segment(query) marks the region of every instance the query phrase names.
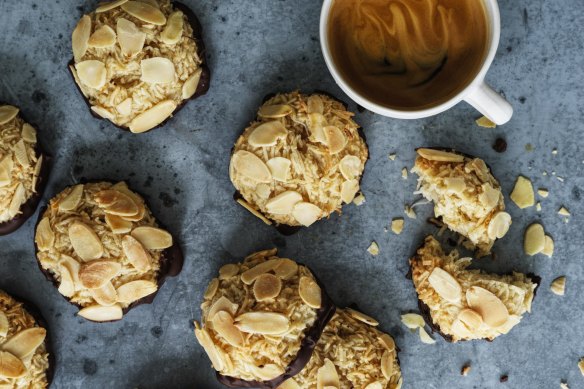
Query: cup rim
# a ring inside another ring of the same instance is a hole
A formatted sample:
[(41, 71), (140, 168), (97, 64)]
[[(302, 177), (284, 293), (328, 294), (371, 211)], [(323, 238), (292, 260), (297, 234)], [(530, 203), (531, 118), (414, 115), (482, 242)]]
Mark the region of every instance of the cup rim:
[(451, 108), (465, 99), (474, 90), (482, 84), (487, 73), (494, 59), (499, 45), (501, 24), (500, 17), (500, 12), (497, 0), (483, 0), (486, 9), (489, 26), (490, 39), (488, 43), (489, 47), (480, 69), (471, 82), (448, 100), (432, 107), (414, 110), (403, 110), (387, 107), (376, 103), (368, 99), (357, 92), (345, 81), (337, 70), (331, 55), (328, 39), (328, 18), (332, 4), (336, 0), (324, 0), (321, 10), (319, 30), (321, 49), (327, 67), (333, 78), (339, 87), (354, 101), (358, 104), (367, 109), (378, 114), (388, 117), (400, 119), (418, 119), (433, 116)]

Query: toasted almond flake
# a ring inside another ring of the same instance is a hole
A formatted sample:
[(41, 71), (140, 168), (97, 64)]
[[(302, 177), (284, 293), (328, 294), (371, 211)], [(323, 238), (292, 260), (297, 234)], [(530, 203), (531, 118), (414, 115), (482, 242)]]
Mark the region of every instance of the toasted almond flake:
[(351, 179), (353, 180), (344, 181), (341, 186), (341, 200), (345, 203), (349, 204), (353, 201), (356, 195), (359, 190), (359, 181), (356, 179)]
[(241, 274), (241, 281), (247, 285), (251, 285), (260, 275), (267, 273), (274, 270), (279, 266), (281, 262), (277, 259), (269, 259), (268, 261), (262, 262), (255, 266), (249, 269)]
[(524, 250), (526, 254), (532, 256), (537, 254), (543, 251), (545, 247), (545, 233), (543, 228), (544, 227), (537, 223), (534, 223), (527, 228), (525, 233), (524, 240)]
[(538, 195), (543, 198), (547, 198), (549, 195), (549, 191), (546, 189), (541, 188), (537, 190)]
[(404, 219), (402, 218), (394, 218), (392, 221), (391, 226), (391, 230), (397, 235), (401, 234), (402, 230), (403, 232), (404, 224)]
[(276, 389), (301, 389), (300, 385), (292, 378), (289, 378), (277, 387)]
[(50, 225), (49, 218), (45, 216), (39, 223), (36, 230), (35, 237), (35, 242), (39, 251), (47, 251), (53, 247), (55, 240), (55, 236)]
[(2, 350), (10, 353), (21, 360), (34, 353), (39, 346), (45, 341), (46, 335), (46, 329), (39, 327), (34, 327), (32, 328), (24, 329), (11, 337), (1, 346)]
[(214, 316), (212, 321), (213, 325), (213, 329), (217, 332), (217, 334), (223, 338), (226, 342), (235, 347), (242, 347), (244, 343), (244, 338), (242, 332), (234, 325), (234, 321), (232, 317), (228, 312), (224, 311), (218, 311)]
[(91, 296), (99, 305), (104, 306), (112, 306), (117, 302), (118, 298), (116, 290), (112, 283), (109, 282), (100, 288), (94, 289), (89, 290)]
[(406, 167), (403, 167), (401, 173), (402, 179), (406, 180), (408, 177), (408, 171)]
[(560, 296), (564, 296), (565, 292), (566, 278), (565, 276), (561, 276), (553, 280), (553, 281), (550, 286), (550, 290), (555, 294)]
[(544, 248), (541, 252), (543, 254), (551, 258), (553, 256), (554, 248), (554, 242), (552, 238), (550, 236), (546, 235), (545, 237)]
[(441, 268), (435, 267), (432, 272), (428, 278), (428, 281), (432, 287), (436, 292), (441, 297), (447, 301), (454, 303), (460, 302), (461, 299), (462, 289), (460, 285), (456, 279), (449, 273)]
[(100, 3), (96, 9), (95, 13), (100, 13), (105, 12), (118, 7), (128, 1), (129, 0), (116, 0), (114, 1), (108, 2), (104, 2)]
[(341, 173), (346, 180), (351, 180), (359, 177), (361, 172), (361, 161), (358, 157), (351, 155), (346, 155), (339, 163), (339, 169)]
[(266, 210), (270, 213), (276, 215), (287, 215), (291, 214), (296, 204), (302, 201), (302, 196), (298, 193), (294, 191), (285, 191), (271, 199), (266, 202)]
[(182, 90), (182, 95), (183, 99), (189, 99), (196, 93), (201, 78), (202, 72), (202, 68), (199, 68), (187, 79), (183, 85)]
[(120, 320), (123, 316), (123, 312), (121, 306), (118, 304), (114, 304), (116, 305), (108, 306), (94, 305), (85, 307), (78, 312), (78, 315), (88, 320), (96, 322), (103, 322)]
[(89, 39), (88, 43), (89, 47), (100, 48), (106, 48), (110, 47), (114, 45), (116, 41), (116, 33), (112, 28), (107, 25), (103, 25), (92, 34)]
[(290, 323), (288, 317), (282, 314), (273, 312), (247, 312), (236, 317), (235, 322), (240, 331), (252, 334), (275, 335), (281, 335), (288, 331)]
[(209, 283), (204, 293), (204, 299), (206, 300), (210, 300), (213, 298), (217, 291), (220, 283), (218, 278), (213, 278)]
[(72, 34), (72, 48), (75, 62), (79, 62), (86, 53), (88, 48), (88, 42), (90, 37), (91, 31), (92, 26), (91, 19), (88, 15), (84, 15), (80, 20), (76, 26)]
[(482, 318), (485, 324), (492, 328), (496, 328), (504, 325), (509, 318), (509, 313), (506, 306), (503, 303), (498, 297), (486, 289), (476, 286), (471, 286), (466, 292), (466, 299), (469, 307), (478, 313)]
[[(381, 361), (381, 369), (382, 373), (386, 379), (390, 380), (393, 374), (393, 357), (392, 353), (386, 350), (383, 354)], [(378, 387), (383, 388), (381, 385)]]
[(342, 151), (346, 146), (348, 141), (344, 133), (338, 127), (334, 126), (327, 126), (323, 128), (326, 141), (326, 145), (327, 145), (331, 154), (336, 154)]
[(239, 274), (239, 266), (235, 264), (226, 264), (219, 269), (219, 279), (221, 280), (225, 280), (235, 276)]
[(324, 112), (324, 103), (321, 97), (317, 95), (312, 95), (308, 97), (307, 101), (307, 105), (308, 113), (312, 113), (323, 114)]
[(451, 328), (451, 332), (456, 336), (462, 339), (472, 338), (483, 322), (481, 315), (475, 311), (467, 308), (462, 310), (454, 321)]
[(353, 204), (357, 205), (355, 206), (360, 206), (364, 204), (366, 201), (366, 199), (363, 193), (358, 193), (353, 200)]
[(440, 150), (431, 149), (425, 148), (420, 148), (416, 150), (417, 154), (426, 159), (431, 161), (444, 162), (449, 162), (458, 163), (464, 161), (464, 156), (457, 154)]
[(176, 76), (175, 69), (173, 62), (166, 58), (162, 57), (153, 57), (151, 58), (143, 59), (140, 64), (142, 73), (141, 78), (142, 81), (152, 84), (168, 84), (174, 81)]
[(81, 264), (73, 258), (69, 256), (62, 254), (59, 263), (59, 267), (65, 269), (69, 274), (75, 291), (81, 290), (83, 287), (80, 282), (79, 277), (79, 273), (81, 266)]
[(14, 119), (19, 112), (19, 108), (9, 105), (2, 105), (4, 106), (0, 106), (0, 125), (5, 124), (9, 122)]
[(513, 190), (510, 196), (511, 200), (521, 209), (527, 208), (533, 206), (535, 203), (535, 198), (532, 184), (530, 180), (522, 176), (519, 176), (516, 182)]
[(269, 183), (272, 181), (272, 176), (270, 171), (266, 164), (258, 157), (252, 153), (244, 150), (240, 150), (233, 154), (231, 161), (232, 166), (236, 173), (250, 179), (258, 182)]
[(373, 318), (363, 313), (350, 308), (346, 308), (347, 311), (351, 317), (357, 320), (365, 323), (371, 326), (378, 326), (379, 322)]
[(487, 232), (490, 239), (499, 239), (505, 236), (509, 229), (512, 222), (511, 215), (505, 212), (498, 212), (491, 220), (488, 226)]
[(496, 124), (493, 122), (488, 118), (486, 116), (482, 116), (482, 117), (478, 119), (475, 121), (478, 126), (485, 128), (496, 128)]
[(100, 61), (96, 60), (88, 60), (86, 61), (80, 62), (75, 65), (78, 76), (81, 82), (85, 85), (91, 88), (97, 89), (101, 89), (106, 83), (106, 79), (107, 73), (104, 63)]
[(161, 41), (168, 45), (173, 45), (179, 42), (182, 36), (183, 30), (184, 18), (184, 14), (180, 11), (175, 11), (169, 15), (167, 23), (164, 29), (161, 33), (160, 37)]
[(134, 268), (141, 272), (146, 272), (152, 268), (152, 260), (150, 255), (145, 249), (143, 245), (136, 239), (130, 235), (125, 235), (122, 239), (122, 247), (124, 254), (128, 260)]
[(257, 277), (253, 285), (253, 294), (257, 301), (271, 300), (279, 295), (282, 287), (282, 282), (280, 278), (274, 275), (267, 273), (268, 274), (263, 274)]
[(423, 327), (425, 326), (425, 322), (422, 316), (418, 314), (412, 313), (409, 313), (401, 315), (401, 320), (404, 325), (410, 329), (416, 329), (419, 327)]
[(79, 272), (79, 279), (82, 286), (89, 289), (97, 289), (102, 287), (118, 275), (122, 267), (120, 263), (110, 260), (99, 260), (83, 264)]
[(98, 259), (103, 255), (104, 251), (103, 245), (100, 239), (92, 228), (81, 222), (77, 221), (70, 225), (68, 231), (69, 238), (75, 252), (82, 260), (86, 261)]
[(0, 337), (5, 337), (8, 333), (10, 325), (8, 319), (6, 315), (3, 311), (0, 310)]
[(138, 240), (144, 247), (147, 250), (162, 250), (171, 247), (173, 244), (173, 239), (172, 235), (168, 232), (159, 228), (147, 226), (143, 226), (132, 229), (131, 236)]
[(271, 221), (264, 216), (244, 200), (240, 198), (235, 201), (247, 210), (253, 215), (261, 220), (267, 225), (271, 225), (272, 223)]
[(320, 286), (316, 282), (316, 281), (309, 277), (304, 276), (299, 279), (299, 294), (304, 303), (310, 307), (315, 309), (319, 309), (322, 304), (322, 292)]
[(258, 114), (259, 116), (264, 118), (275, 119), (285, 117), (292, 113), (294, 110), (290, 105), (286, 104), (279, 104), (275, 105), (265, 105), (260, 108)]
[(265, 162), (268, 167), (274, 180), (282, 182), (287, 182), (288, 180), (290, 169), (292, 163), (289, 159), (282, 157), (275, 157)]
[(131, 221), (136, 222), (142, 220), (146, 214), (146, 210), (145, 208), (143, 199), (138, 195), (132, 191), (128, 188), (126, 183), (122, 181), (118, 183), (111, 187), (111, 189), (122, 193), (126, 195), (132, 199), (138, 208), (139, 210), (137, 214), (132, 216), (122, 216), (127, 221)]
[(568, 209), (563, 206), (559, 209), (558, 214), (564, 216), (569, 216), (571, 215)]
[(340, 389), (340, 382), (338, 374), (334, 364), (329, 358), (325, 358), (324, 363), (317, 371), (317, 389), (333, 388)]
[(116, 109), (120, 115), (125, 116), (129, 116), (132, 112), (132, 105), (133, 99), (129, 97), (130, 98), (128, 98), (124, 100), (116, 106)]
[(119, 18), (117, 22), (116, 28), (118, 40), (123, 55), (132, 57), (141, 52), (145, 42), (146, 34), (142, 31), (132, 22), (124, 18)]
[(263, 147), (274, 146), (279, 139), (284, 139), (287, 135), (287, 131), (283, 124), (279, 121), (275, 120), (261, 124), (253, 130), (249, 136), (248, 142), (251, 146), (256, 147)]
[(214, 344), (212, 339), (206, 329), (202, 328), (199, 323), (195, 321), (195, 335), (199, 343), (203, 348), (211, 361), (212, 365), (215, 370), (220, 371), (224, 369), (225, 363), (220, 351)]
[[(9, 352), (5, 351), (0, 351), (0, 378), (5, 379), (16, 379), (22, 377), (26, 374), (27, 370), (24, 364), (20, 359)], [(8, 384), (7, 388), (12, 387), (12, 385)]]
[(14, 217), (21, 212), (20, 209), (22, 205), (26, 200), (25, 196), (26, 192), (23, 184), (21, 182), (17, 187), (10, 203), (8, 211), (11, 216)]
[(422, 342), (426, 344), (433, 344), (437, 342), (432, 338), (430, 336), (423, 327), (419, 327), (419, 335)]
[(231, 302), (226, 296), (222, 296), (215, 301), (209, 310), (207, 316), (207, 321), (212, 321), (216, 313), (221, 311), (225, 311), (229, 313), (232, 317), (236, 315), (238, 308), (238, 304)]
[(178, 104), (172, 100), (163, 100), (146, 111), (138, 115), (130, 122), (129, 126), (131, 133), (142, 133), (150, 130), (159, 125), (171, 116)]
[(383, 333), (378, 338), (379, 340), (386, 349), (387, 351), (391, 352), (395, 350), (396, 348), (395, 342), (393, 338), (387, 334)]
[(59, 266), (60, 276), (60, 283), (58, 289), (59, 293), (66, 297), (72, 297), (76, 290), (72, 275), (67, 268), (63, 266)]
[(310, 226), (319, 219), (322, 215), (322, 210), (315, 205), (308, 202), (298, 202), (295, 206), (292, 212), (292, 216), (301, 224), (306, 227)]
[(132, 228), (132, 222), (125, 219), (119, 216), (105, 213), (105, 219), (106, 223), (114, 234), (126, 234), (130, 232)]
[(309, 139), (315, 142), (319, 142), (327, 146), (327, 139), (324, 130), (325, 125), (326, 127), (326, 120), (324, 116), (320, 113), (310, 113), (308, 116), (309, 120), (308, 122), (311, 135)]
[(77, 208), (81, 200), (83, 194), (84, 186), (82, 183), (73, 187), (69, 194), (59, 202), (59, 210), (63, 212), (71, 211)]
[(298, 270), (298, 265), (295, 261), (285, 258), (280, 258), (277, 266), (273, 270), (276, 276), (282, 279), (286, 280), (292, 277), (297, 274)]
[(129, 14), (134, 17), (148, 23), (156, 25), (165, 25), (167, 20), (163, 13), (157, 8), (149, 4), (143, 2), (137, 1), (127, 1), (121, 5), (122, 9)]
[(37, 134), (36, 129), (29, 124), (28, 123), (24, 123), (22, 130), (21, 135), (24, 141), (30, 143), (36, 143), (37, 141)]
[(158, 290), (158, 286), (155, 282), (146, 280), (135, 280), (122, 285), (117, 288), (117, 301), (124, 304), (130, 304), (154, 293)]
[(20, 139), (13, 147), (13, 152), (16, 159), (21, 166), (25, 167), (25, 168), (30, 166), (30, 162), (28, 157), (25, 143), (23, 139)]
[(0, 187), (4, 187), (10, 185), (12, 178), (12, 170), (14, 166), (12, 155), (6, 154), (0, 161)]
[(380, 251), (379, 248), (378, 244), (374, 241), (373, 240), (367, 250), (371, 255), (376, 256), (378, 255)]

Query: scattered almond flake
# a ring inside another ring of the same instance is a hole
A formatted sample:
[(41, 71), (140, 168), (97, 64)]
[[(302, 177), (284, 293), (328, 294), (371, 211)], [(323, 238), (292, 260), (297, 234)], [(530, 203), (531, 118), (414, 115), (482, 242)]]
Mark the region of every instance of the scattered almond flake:
[(462, 376), (466, 376), (470, 373), (471, 369), (471, 365), (469, 364), (465, 364), (462, 368), (461, 370), (461, 374)]
[(419, 335), (422, 342), (426, 344), (434, 344), (436, 341), (430, 337), (430, 336), (423, 327), (419, 327)]
[(555, 147), (552, 151), (552, 155), (557, 155), (558, 153), (558, 151)]
[(566, 281), (566, 277), (564, 276), (560, 276), (562, 277), (559, 277), (554, 280), (553, 281), (550, 286), (550, 290), (555, 294), (559, 296), (564, 296), (565, 292)]
[(408, 177), (408, 171), (406, 167), (404, 167), (401, 174), (403, 179), (406, 180)]
[(496, 128), (496, 124), (490, 120), (490, 119), (485, 116), (482, 116), (482, 117), (476, 120), (475, 122), (479, 127), (488, 128)]
[(564, 178), (560, 176), (556, 176), (556, 179), (561, 182), (564, 182), (565, 180)]
[(353, 200), (353, 202), (356, 206), (360, 206), (364, 204), (366, 201), (366, 199), (363, 193), (359, 193)]
[(515, 186), (510, 196), (511, 200), (521, 209), (527, 208), (533, 206), (535, 202), (532, 183), (527, 177), (519, 176), (516, 181)]
[(564, 216), (569, 216), (571, 215), (568, 209), (563, 206), (559, 209), (558, 214)]
[(404, 211), (404, 212), (408, 218), (415, 219), (417, 218), (417, 216), (413, 208), (408, 205), (406, 205)]
[(543, 188), (539, 188), (537, 191), (538, 195), (543, 198), (547, 198), (549, 196), (549, 192), (548, 190)]
[(401, 315), (401, 320), (404, 325), (410, 329), (416, 329), (420, 327), (424, 327), (425, 323), (424, 319), (421, 315), (414, 313), (409, 313)]
[(388, 155), (389, 160), (394, 161), (396, 159), (397, 155), (398, 154), (393, 153)]
[(535, 223), (529, 226), (526, 230), (524, 238), (524, 250), (527, 255), (532, 256), (538, 254), (544, 250), (545, 244), (545, 235), (543, 227), (541, 224)]
[(579, 360), (578, 366), (582, 375), (584, 376), (584, 357)]
[(540, 202), (537, 202), (536, 205), (536, 209), (539, 213), (542, 209), (542, 207)]
[(397, 235), (401, 234), (402, 230), (403, 232), (404, 223), (404, 219), (402, 218), (394, 218), (392, 221), (391, 228), (393, 232)]
[(379, 254), (379, 247), (378, 245), (374, 240), (370, 245), (367, 250), (371, 255), (376, 256)]
[(266, 224), (271, 226), (272, 222), (255, 209), (244, 200), (242, 199), (237, 199), (237, 203), (238, 203), (247, 210), (255, 216), (264, 222)]

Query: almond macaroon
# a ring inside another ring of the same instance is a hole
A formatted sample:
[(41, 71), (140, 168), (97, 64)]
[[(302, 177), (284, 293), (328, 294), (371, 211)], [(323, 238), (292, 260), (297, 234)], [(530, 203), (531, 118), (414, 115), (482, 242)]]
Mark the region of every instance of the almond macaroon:
[(507, 232), (511, 224), (511, 217), (505, 210), (504, 198), (499, 183), (493, 176), (484, 161), (478, 158), (474, 158), (455, 152), (449, 152), (437, 149), (421, 148), (416, 150), (418, 155), (412, 171), (419, 175), (417, 192), (434, 203), (434, 214), (442, 220), (449, 229), (467, 238), (470, 245), (477, 249), (477, 257), (488, 255), (496, 239), (502, 238)]
[(161, 125), (188, 101), (206, 93), (209, 87), (210, 73), (207, 67), (200, 23), (194, 13), (183, 4), (166, 0), (135, 1), (131, 0), (115, 0), (99, 4), (94, 12), (83, 16), (72, 33), (72, 46), (74, 58), (69, 65), (69, 69), (88, 104), (93, 115), (110, 121), (117, 126), (135, 133), (143, 133)]
[(357, 388), (370, 389), (400, 389), (403, 383), (398, 357), (398, 350), (392, 337), (376, 328), (378, 324), (376, 320), (355, 310), (349, 309), (338, 309), (330, 322), (325, 328), (314, 350), (309, 362), (301, 372), (281, 384), (277, 389), (316, 389), (320, 388), (349, 389)]
[(195, 336), (207, 354), (220, 382), (231, 387), (249, 387), (274, 388), (291, 376), (301, 371), (308, 361), (323, 329), (334, 313), (334, 305), (319, 282), (308, 268), (289, 259), (278, 257), (276, 249), (258, 252), (249, 256), (242, 263), (228, 264), (220, 268), (218, 276), (211, 280), (204, 294), (201, 323), (195, 322)]
[(466, 269), (472, 263), (472, 258), (460, 258), (456, 250), (446, 255), (437, 239), (428, 235), (424, 244), (417, 252), (416, 256), (410, 259), (411, 275), (418, 297), (420, 309), (429, 325), (446, 339), (455, 342), (464, 340), (483, 339), (492, 340), (501, 335), (507, 333), (518, 324), (526, 312), (530, 312), (533, 299), (540, 281), (539, 277), (515, 272), (507, 275), (496, 275), (477, 270)]
[(35, 211), (42, 195), (48, 176), (49, 171), (48, 156), (43, 153), (38, 143), (36, 129), (21, 117), (19, 108), (13, 106), (0, 103), (0, 235), (6, 235), (18, 229)]
[(46, 208), (40, 213), (35, 235), (35, 243), (39, 265), (44, 274), (58, 287), (58, 291), (72, 303), (80, 307), (79, 315), (91, 321), (102, 322), (119, 320), (130, 309), (138, 304), (151, 302), (167, 276), (176, 276), (182, 268), (183, 258), (179, 245), (169, 232), (161, 228), (142, 197), (130, 189), (125, 183), (93, 182), (68, 187), (52, 199)]
[(237, 191), (238, 202), (266, 223), (294, 227), (309, 226), (334, 212), (340, 212), (343, 205), (352, 202), (360, 187), (360, 181), (368, 156), (368, 148), (359, 131), (359, 126), (351, 119), (354, 115), (340, 102), (324, 94), (303, 95), (297, 92), (279, 94), (267, 100), (259, 109), (257, 119), (246, 128), (235, 144), (230, 162), (230, 178)]
[(46, 323), (37, 309), (30, 304), (19, 301), (0, 289), (0, 388), (24, 389), (35, 388), (48, 388), (52, 380), (54, 365), (54, 358), (50, 350), (50, 343), (47, 334)]

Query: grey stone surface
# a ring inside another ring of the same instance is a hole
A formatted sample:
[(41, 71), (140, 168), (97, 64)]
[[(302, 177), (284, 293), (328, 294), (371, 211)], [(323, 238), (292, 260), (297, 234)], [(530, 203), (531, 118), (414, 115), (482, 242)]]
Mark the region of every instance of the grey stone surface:
[[(0, 287), (36, 302), (48, 318), (58, 360), (53, 388), (218, 388), (208, 361), (193, 337), (191, 322), (200, 317), (198, 306), (207, 282), (221, 265), (260, 249), (277, 246), (283, 255), (308, 263), (325, 283), (340, 306), (354, 303), (381, 321), (381, 328), (396, 336), (406, 388), (557, 388), (563, 378), (574, 388), (584, 387), (584, 380), (575, 364), (584, 353), (583, 299), (584, 181), (583, 125), (584, 1), (502, 0), (502, 43), (487, 79), (504, 93), (516, 109), (511, 123), (496, 129), (480, 129), (473, 123), (478, 113), (464, 103), (437, 117), (414, 121), (397, 121), (365, 112), (357, 115), (358, 122), (366, 129), (371, 155), (363, 181), (366, 205), (346, 207), (342, 216), (335, 216), (293, 236), (283, 237), (232, 202), (233, 189), (228, 177), (229, 151), (238, 134), (251, 119), (264, 94), (276, 91), (325, 89), (347, 101), (328, 73), (320, 53), (318, 37), (319, 0), (184, 1), (201, 17), (213, 75), (209, 95), (189, 104), (162, 129), (136, 137), (92, 118), (65, 69), (70, 56), (70, 33), (81, 14), (95, 6), (94, 2), (25, 0), (0, 0), (0, 99), (17, 104), (41, 130), (40, 139), (56, 158), (45, 199), (81, 178), (128, 179), (133, 187), (148, 195), (154, 210), (171, 230), (180, 236), (187, 259), (182, 274), (165, 285), (152, 305), (138, 307), (118, 323), (95, 325), (75, 316), (76, 311), (39, 272), (34, 258), (32, 220), (13, 235), (0, 238)], [(541, 275), (543, 280), (532, 310), (511, 333), (494, 341), (448, 344), (439, 338), (435, 345), (425, 345), (400, 324), (400, 313), (416, 309), (416, 296), (407, 278), (407, 260), (426, 234), (436, 230), (425, 222), (432, 209), (426, 205), (415, 221), (407, 219), (402, 236), (384, 232), (392, 217), (403, 216), (403, 205), (411, 201), (416, 179), (402, 180), (401, 169), (412, 164), (415, 146), (443, 144), (486, 159), (508, 195), (518, 174), (524, 174), (551, 193), (539, 214), (534, 208), (520, 210), (508, 200), (507, 204), (514, 221), (509, 234), (496, 245), (497, 261), (479, 260), (475, 266), (502, 272), (516, 269)], [(526, 224), (540, 220), (556, 242), (555, 258), (524, 256), (521, 238)], [(561, 298), (549, 293), (549, 284), (556, 276), (568, 275), (567, 294)], [(506, 153), (496, 154), (490, 146), (499, 135), (510, 144)], [(365, 250), (373, 239), (379, 243), (381, 254), (372, 258)], [(566, 225), (556, 211), (565, 204), (573, 214)], [(460, 377), (460, 367), (470, 361), (473, 367), (469, 377)], [(502, 374), (510, 375), (506, 385), (498, 383)], [(388, 161), (389, 152), (398, 152), (397, 161)], [(552, 174), (566, 178), (561, 183)]]

